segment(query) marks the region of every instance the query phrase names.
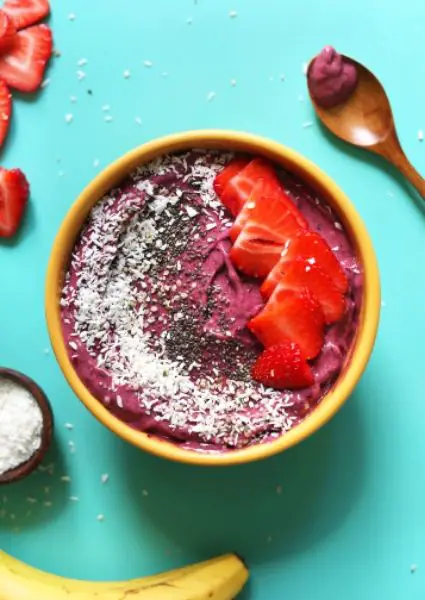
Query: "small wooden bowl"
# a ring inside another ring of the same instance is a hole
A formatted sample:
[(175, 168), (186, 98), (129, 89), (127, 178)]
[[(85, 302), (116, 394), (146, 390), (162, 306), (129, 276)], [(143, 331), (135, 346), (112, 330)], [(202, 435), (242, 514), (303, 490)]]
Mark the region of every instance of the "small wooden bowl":
[(42, 441), (40, 447), (31, 458), (19, 466), (0, 475), (0, 485), (13, 483), (24, 478), (34, 471), (43, 459), (51, 443), (53, 431), (53, 415), (51, 407), (42, 389), (31, 379), (22, 373), (6, 368), (0, 368), (0, 378), (7, 378), (27, 389), (38, 404), (42, 413), (43, 422)]

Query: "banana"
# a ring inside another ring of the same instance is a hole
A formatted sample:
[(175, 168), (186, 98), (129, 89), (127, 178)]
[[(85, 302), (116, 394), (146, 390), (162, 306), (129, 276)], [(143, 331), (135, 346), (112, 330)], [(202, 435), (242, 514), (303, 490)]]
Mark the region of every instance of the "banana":
[(96, 600), (100, 598), (104, 600), (233, 600), (242, 589), (248, 578), (249, 574), (245, 565), (236, 555), (230, 554), (172, 571), (144, 578), (118, 582), (89, 582), (63, 578), (33, 568), (0, 551), (0, 600)]

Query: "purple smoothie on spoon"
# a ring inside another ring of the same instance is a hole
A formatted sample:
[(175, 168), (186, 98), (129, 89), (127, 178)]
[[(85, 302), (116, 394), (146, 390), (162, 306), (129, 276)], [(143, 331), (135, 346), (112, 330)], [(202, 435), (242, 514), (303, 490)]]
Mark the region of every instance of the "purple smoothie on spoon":
[(345, 102), (353, 93), (357, 84), (357, 74), (355, 66), (338, 53), (332, 46), (326, 46), (310, 65), (307, 76), (310, 91), (317, 104), (325, 108), (332, 108)]

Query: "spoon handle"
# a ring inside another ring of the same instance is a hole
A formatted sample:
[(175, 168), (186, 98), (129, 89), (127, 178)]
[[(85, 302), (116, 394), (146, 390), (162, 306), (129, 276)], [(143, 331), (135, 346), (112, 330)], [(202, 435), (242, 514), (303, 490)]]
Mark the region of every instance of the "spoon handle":
[(375, 152), (381, 155), (394, 165), (406, 178), (425, 200), (425, 180), (413, 166), (408, 159), (402, 148), (395, 131), (393, 135), (374, 147)]

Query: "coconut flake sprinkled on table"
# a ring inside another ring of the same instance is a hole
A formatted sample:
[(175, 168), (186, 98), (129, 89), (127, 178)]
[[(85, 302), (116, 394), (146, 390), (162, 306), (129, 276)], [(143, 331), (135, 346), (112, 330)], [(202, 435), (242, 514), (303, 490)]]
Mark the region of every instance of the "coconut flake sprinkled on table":
[(41, 448), (43, 427), (43, 415), (37, 402), (29, 391), (19, 384), (7, 378), (0, 377), (0, 475), (18, 467), (27, 462)]

